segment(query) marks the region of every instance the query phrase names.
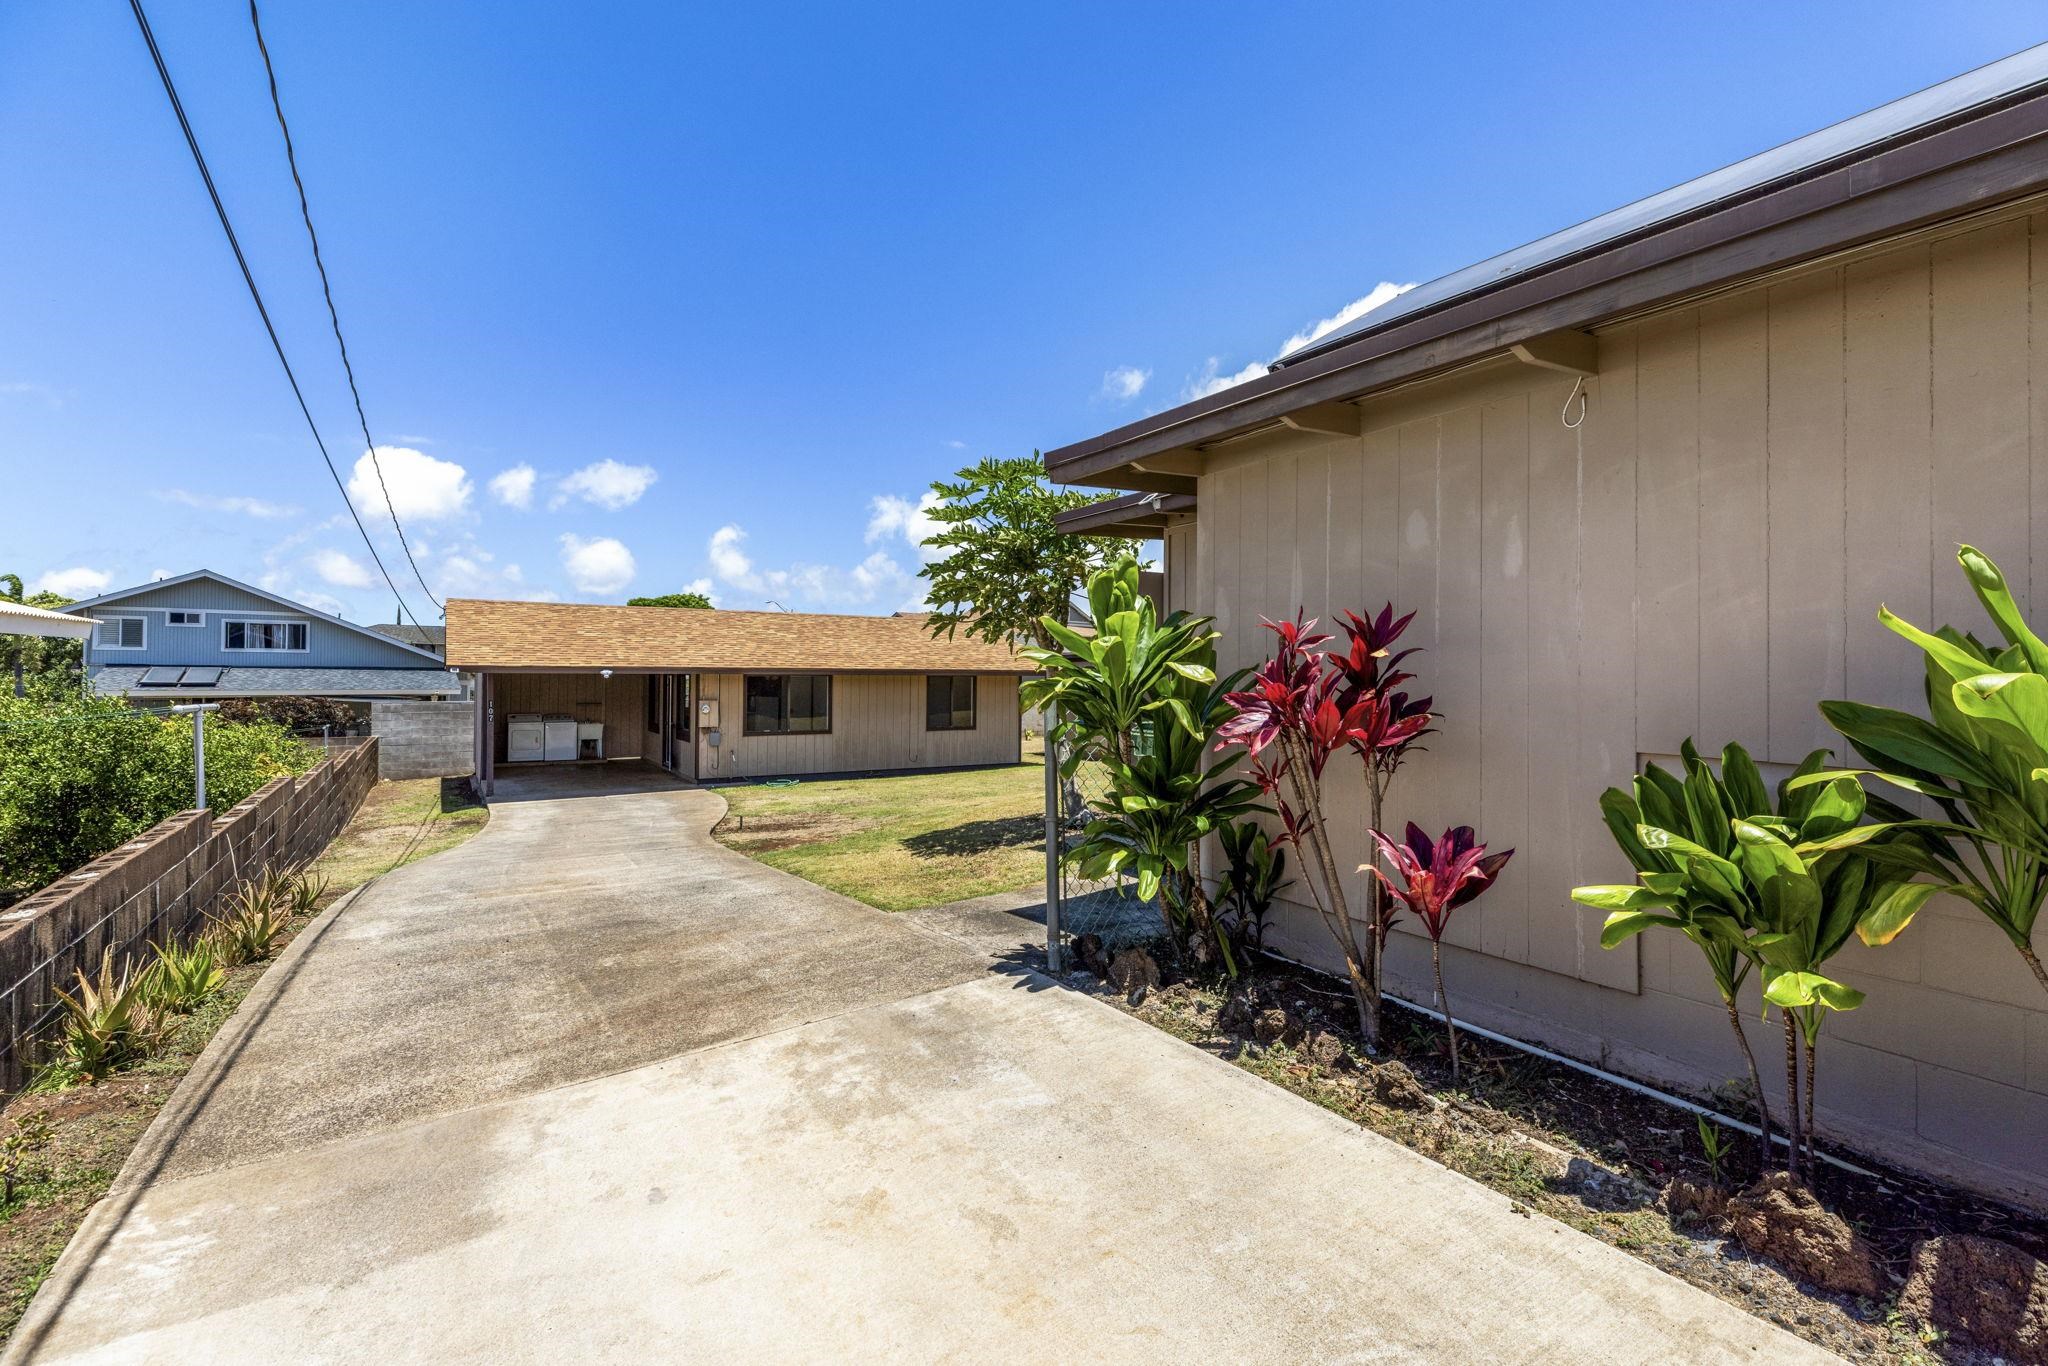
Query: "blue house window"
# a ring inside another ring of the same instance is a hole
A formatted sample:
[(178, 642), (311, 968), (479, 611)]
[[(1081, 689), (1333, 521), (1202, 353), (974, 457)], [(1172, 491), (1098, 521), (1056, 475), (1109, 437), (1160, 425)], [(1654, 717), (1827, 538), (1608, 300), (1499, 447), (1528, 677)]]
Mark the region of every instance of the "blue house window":
[(105, 649), (140, 650), (146, 646), (146, 619), (140, 616), (128, 615), (102, 615), (95, 630), (94, 643), (96, 648)]
[(300, 621), (256, 621), (228, 620), (223, 622), (223, 649), (231, 651), (273, 651), (304, 652), (307, 647), (307, 623)]

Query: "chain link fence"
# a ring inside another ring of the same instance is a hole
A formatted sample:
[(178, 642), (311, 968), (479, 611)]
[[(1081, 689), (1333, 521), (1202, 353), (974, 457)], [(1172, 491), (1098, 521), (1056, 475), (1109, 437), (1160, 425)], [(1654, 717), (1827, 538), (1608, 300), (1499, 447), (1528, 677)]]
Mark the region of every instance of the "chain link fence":
[(1057, 871), (1048, 869), (1048, 935), (1059, 942), (1055, 962), (1071, 963), (1065, 948), (1083, 935), (1097, 936), (1106, 952), (1157, 939), (1166, 929), (1158, 899), (1142, 899), (1138, 894), (1135, 878), (1089, 879), (1074, 869), (1067, 855), (1079, 844), (1087, 824), (1106, 808), (1111, 800), (1109, 770), (1085, 749), (1071, 776), (1059, 776), (1074, 754), (1071, 740), (1049, 734), (1048, 763), (1055, 767), (1047, 785), (1048, 831), (1059, 852)]

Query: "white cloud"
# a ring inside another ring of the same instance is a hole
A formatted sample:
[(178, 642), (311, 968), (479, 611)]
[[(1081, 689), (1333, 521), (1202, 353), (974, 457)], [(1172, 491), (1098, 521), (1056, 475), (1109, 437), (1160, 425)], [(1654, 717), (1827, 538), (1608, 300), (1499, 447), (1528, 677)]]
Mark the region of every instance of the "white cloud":
[(582, 592), (599, 595), (615, 594), (631, 583), (637, 568), (633, 555), (619, 540), (607, 537), (586, 540), (573, 534), (564, 533), (560, 538), (562, 563), (575, 587)]
[(937, 493), (927, 490), (916, 503), (893, 495), (879, 495), (871, 499), (869, 520), (863, 540), (869, 545), (899, 534), (923, 562), (938, 558), (938, 552), (925, 546), (923, 542), (942, 528), (929, 514), (940, 501)]
[(968, 442), (956, 439), (949, 439), (944, 444), (948, 447), (955, 450), (962, 450), (967, 449)]
[[(1366, 294), (1348, 303), (1336, 313), (1289, 337), (1281, 346), (1273, 359), (1277, 361), (1351, 324), (1364, 315), (1415, 287), (1414, 283), (1402, 284), (1382, 281)], [(1202, 370), (1187, 381), (1182, 390), (1182, 399), (1189, 400), (1204, 397), (1266, 374), (1271, 362), (1254, 362), (1233, 373), (1222, 374), (1220, 358), (1212, 356), (1207, 359)]]
[(850, 568), (800, 562), (783, 569), (759, 569), (741, 547), (748, 534), (736, 524), (728, 524), (715, 531), (707, 547), (707, 556), (718, 581), (763, 603), (771, 599), (786, 606), (856, 607), (917, 592), (918, 581), (885, 551), (877, 550)]
[(549, 506), (556, 510), (575, 497), (610, 511), (620, 510), (636, 502), (659, 478), (652, 466), (630, 466), (611, 459), (605, 459), (577, 470), (561, 480)]
[(1221, 359), (1212, 355), (1206, 361), (1201, 371), (1184, 385), (1181, 397), (1185, 400), (1201, 398), (1256, 378), (1268, 372), (1267, 362), (1253, 362), (1237, 372), (1227, 375), (1219, 374)]
[(474, 487), (462, 465), (430, 456), (416, 449), (402, 446), (377, 446), (374, 460), (368, 451), (357, 461), (348, 482), (349, 494), (365, 517), (386, 517), (387, 507), (383, 489), (387, 487), (399, 518), (423, 522), (453, 518), (465, 510)]
[(81, 599), (95, 596), (107, 590), (112, 581), (112, 574), (108, 571), (79, 566), (65, 569), (48, 570), (28, 586), (29, 593), (53, 592), (72, 599)]
[(1135, 398), (1141, 393), (1152, 374), (1151, 370), (1125, 365), (1106, 372), (1103, 377), (1101, 392), (1102, 397), (1118, 401), (1128, 401)]
[(522, 463), (499, 473), (490, 480), (488, 486), (490, 494), (505, 506), (521, 509), (530, 508), (537, 475), (533, 465)]
[(309, 565), (322, 580), (332, 586), (346, 588), (369, 588), (373, 581), (369, 570), (361, 563), (346, 553), (330, 548), (324, 548), (314, 552), (308, 559)]
[(208, 495), (181, 489), (159, 490), (156, 495), (159, 499), (203, 510), (233, 513), (264, 519), (280, 519), (299, 515), (301, 509), (294, 505), (275, 503), (253, 497)]

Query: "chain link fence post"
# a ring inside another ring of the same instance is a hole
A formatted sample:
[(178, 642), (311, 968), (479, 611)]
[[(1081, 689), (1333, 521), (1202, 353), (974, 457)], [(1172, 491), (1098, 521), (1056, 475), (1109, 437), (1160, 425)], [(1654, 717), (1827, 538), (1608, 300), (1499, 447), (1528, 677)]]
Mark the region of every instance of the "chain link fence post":
[(1063, 971), (1063, 950), (1061, 924), (1061, 844), (1060, 788), (1058, 755), (1054, 742), (1055, 706), (1048, 700), (1042, 710), (1042, 748), (1044, 763), (1044, 827), (1046, 870), (1046, 903), (1047, 958), (1049, 971), (1055, 975)]

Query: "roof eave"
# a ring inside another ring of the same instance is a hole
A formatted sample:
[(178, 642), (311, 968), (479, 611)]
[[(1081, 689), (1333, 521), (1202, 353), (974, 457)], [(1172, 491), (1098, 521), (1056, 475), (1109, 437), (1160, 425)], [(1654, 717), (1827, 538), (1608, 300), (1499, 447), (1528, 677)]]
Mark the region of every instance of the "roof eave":
[(1316, 405), (1356, 401), (1376, 391), (1510, 353), (1514, 345), (1589, 328), (2048, 191), (2048, 91), (2039, 91), (1973, 117), (1877, 146), (1819, 173), (1503, 281), (1226, 390), (1045, 454), (1045, 465), (1056, 483), (1133, 489), (1141, 476), (1180, 478), (1191, 493), (1201, 447), (1276, 425), (1288, 415)]

